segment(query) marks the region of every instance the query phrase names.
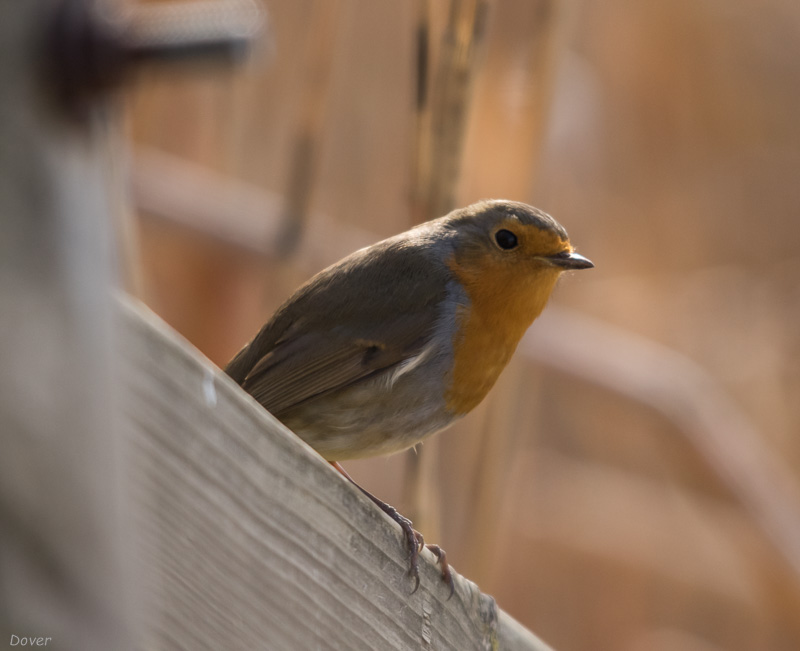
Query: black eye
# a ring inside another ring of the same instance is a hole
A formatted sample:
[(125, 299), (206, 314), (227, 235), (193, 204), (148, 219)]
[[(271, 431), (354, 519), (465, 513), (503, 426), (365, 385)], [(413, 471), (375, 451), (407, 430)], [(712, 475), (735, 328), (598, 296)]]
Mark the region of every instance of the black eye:
[(507, 250), (515, 248), (518, 244), (518, 239), (514, 233), (505, 229), (500, 229), (495, 235), (495, 239), (497, 243), (502, 249)]

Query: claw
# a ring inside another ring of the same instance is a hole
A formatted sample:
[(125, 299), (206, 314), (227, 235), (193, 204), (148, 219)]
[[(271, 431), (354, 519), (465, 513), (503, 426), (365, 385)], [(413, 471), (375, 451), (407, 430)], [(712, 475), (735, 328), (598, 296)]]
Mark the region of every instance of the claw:
[(424, 540), (421, 534), (414, 529), (411, 521), (400, 514), (393, 507), (386, 505), (388, 508), (384, 510), (394, 521), (398, 523), (403, 531), (408, 549), (409, 575), (413, 577), (415, 583), (412, 594), (418, 590), (420, 584), (419, 569), (419, 554), (424, 544)]
[(419, 554), (424, 544), (424, 539), (422, 535), (413, 528), (411, 521), (400, 514), (394, 507), (382, 502), (373, 496), (370, 496), (377, 505), (393, 520), (398, 523), (403, 532), (408, 550), (409, 575), (413, 577), (415, 584), (411, 594), (414, 594), (418, 589), (420, 584), (419, 569)]
[[(416, 530), (412, 530), (415, 537), (418, 551), (421, 551), (425, 545), (424, 538), (422, 534)], [(408, 524), (411, 524), (410, 520)]]
[(429, 544), (425, 546), (437, 557), (437, 561), (441, 568), (442, 580), (449, 585), (449, 593), (448, 600), (453, 596), (455, 589), (454, 579), (447, 560), (445, 551), (437, 545), (433, 544)]

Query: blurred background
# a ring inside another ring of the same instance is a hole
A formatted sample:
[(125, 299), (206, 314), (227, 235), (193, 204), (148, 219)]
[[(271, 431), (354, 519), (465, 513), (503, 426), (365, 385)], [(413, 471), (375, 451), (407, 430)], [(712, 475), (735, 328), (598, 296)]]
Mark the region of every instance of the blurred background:
[(481, 197), (509, 198), (537, 205), (564, 223), (577, 249), (595, 262), (597, 269), (566, 277), (487, 401), (460, 423), (411, 453), (344, 465), (363, 486), (409, 515), (430, 542), (441, 543), (454, 567), (495, 597), (503, 608), (559, 650), (794, 650), (800, 648), (800, 263), (800, 4), (792, 0), (724, 1), (530, 0), (374, 3), (363, 0), (264, 0), (271, 34), (248, 63), (230, 74), (177, 76), (159, 70), (143, 74), (126, 98), (133, 212), (126, 226), (127, 286), (216, 363), (222, 367), (302, 281), (351, 251)]

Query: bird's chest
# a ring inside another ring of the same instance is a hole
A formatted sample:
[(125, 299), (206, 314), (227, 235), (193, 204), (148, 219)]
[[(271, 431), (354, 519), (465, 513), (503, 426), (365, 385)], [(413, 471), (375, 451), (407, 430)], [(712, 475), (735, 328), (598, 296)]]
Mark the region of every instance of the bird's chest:
[(453, 344), (453, 365), (451, 383), (445, 396), (448, 410), (459, 415), (467, 413), (480, 403), (492, 387), (512, 356), (521, 338), (543, 307), (532, 301), (510, 301), (490, 296), (489, 300), (473, 301), (461, 308), (457, 315), (457, 326)]

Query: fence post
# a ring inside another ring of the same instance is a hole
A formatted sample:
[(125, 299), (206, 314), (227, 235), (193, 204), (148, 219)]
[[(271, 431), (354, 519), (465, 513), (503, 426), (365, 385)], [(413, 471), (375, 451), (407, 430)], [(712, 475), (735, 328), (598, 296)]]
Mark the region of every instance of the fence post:
[(124, 586), (123, 501), (118, 497), (120, 436), (113, 425), (111, 367), (112, 333), (110, 206), (109, 124), (98, 114), (80, 124), (63, 116), (49, 95), (43, 72), (42, 48), (55, 3), (50, 0), (0, 3), (0, 298), (0, 626), (0, 646), (38, 646), (85, 651), (128, 648), (130, 609), (125, 606)]

